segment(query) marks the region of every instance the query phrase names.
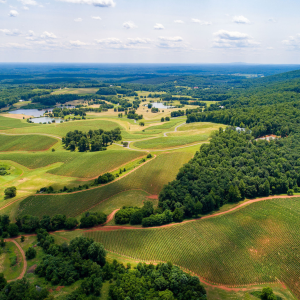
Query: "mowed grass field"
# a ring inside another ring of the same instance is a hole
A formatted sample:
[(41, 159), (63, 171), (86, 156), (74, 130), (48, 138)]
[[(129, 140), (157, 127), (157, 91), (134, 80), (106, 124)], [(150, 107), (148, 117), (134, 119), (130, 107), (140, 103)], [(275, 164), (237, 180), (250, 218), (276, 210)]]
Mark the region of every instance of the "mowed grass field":
[(300, 218), (300, 198), (270, 200), (254, 203), (234, 212), (213, 218), (200, 220), (159, 229), (129, 230), (122, 230), (105, 232), (99, 231), (86, 233), (86, 235), (104, 244), (106, 249), (138, 260), (155, 261), (170, 261), (195, 273), (208, 281), (218, 284), (223, 284), (231, 286), (282, 281), (300, 298), (300, 242), (299, 238)]
[(193, 153), (183, 152), (175, 152), (173, 153), (161, 154), (125, 177), (119, 180), (105, 186), (77, 193), (58, 195), (34, 195), (27, 198), (20, 203), (18, 210), (18, 215), (24, 215), (29, 214), (41, 217), (46, 214), (52, 216), (56, 214), (65, 214), (68, 216), (76, 217), (86, 211), (117, 194), (124, 191), (138, 189), (143, 190), (151, 194), (158, 194), (164, 185), (173, 180), (174, 180), (180, 168), (193, 157)]
[(132, 146), (142, 149), (163, 149), (170, 148), (178, 146), (181, 146), (194, 143), (208, 140), (209, 136), (209, 134), (198, 134), (200, 135), (196, 135), (169, 137), (165, 137), (155, 138), (147, 140), (135, 142)]
[(55, 169), (51, 169), (48, 173), (64, 176), (82, 178), (93, 178), (109, 171), (111, 171), (133, 160), (146, 155), (145, 152), (125, 150), (107, 150), (100, 152), (88, 152), (82, 153), (78, 152), (60, 151), (40, 153), (5, 153), (1, 154), (1, 159), (14, 161), (30, 169), (35, 169), (44, 167), (60, 162), (65, 163)]
[(51, 147), (58, 142), (58, 140), (54, 138), (46, 136), (36, 135), (6, 135), (0, 134), (0, 151), (40, 151), (47, 150)]
[[(117, 123), (112, 121), (97, 119), (92, 119), (90, 120), (82, 120), (72, 121), (61, 123), (45, 124), (41, 124), (34, 126), (18, 128), (6, 131), (6, 132), (11, 133), (23, 133), (29, 134), (40, 133), (58, 136), (61, 137), (65, 136), (69, 131), (79, 130), (80, 131), (86, 132), (90, 130), (96, 130), (101, 129), (109, 131), (118, 127), (121, 129), (123, 128)], [(8, 119), (10, 118), (5, 118)], [(19, 121), (21, 120), (16, 120)], [(0, 125), (1, 127), (1, 122)], [(6, 128), (9, 129), (11, 128)]]
[(6, 117), (0, 116), (0, 130), (7, 130), (16, 128), (29, 127), (37, 126), (36, 124), (32, 124), (28, 123), (24, 120), (15, 119)]

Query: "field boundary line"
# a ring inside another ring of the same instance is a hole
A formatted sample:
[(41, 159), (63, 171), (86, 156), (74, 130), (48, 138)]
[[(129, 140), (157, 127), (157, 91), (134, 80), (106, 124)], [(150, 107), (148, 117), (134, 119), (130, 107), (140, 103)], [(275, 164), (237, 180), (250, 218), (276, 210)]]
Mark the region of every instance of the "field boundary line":
[(135, 171), (143, 166), (149, 162), (154, 160), (157, 156), (155, 155), (153, 155), (154, 157), (148, 160), (142, 164), (130, 171), (128, 173), (123, 176), (116, 179), (106, 184), (100, 185), (102, 186), (98, 186), (83, 190), (71, 192), (72, 193), (58, 193), (40, 194), (34, 194), (33, 196), (37, 197), (40, 196), (46, 196), (53, 195), (51, 196), (60, 195), (67, 195), (79, 193), (84, 192), (91, 190), (92, 190), (106, 186), (118, 181), (124, 178)]
[(99, 227), (89, 230), (87, 230), (87, 232), (92, 231), (104, 231), (125, 230), (143, 230), (158, 229), (170, 227), (175, 226), (177, 226), (188, 223), (216, 217), (230, 213), (240, 209), (241, 208), (250, 204), (268, 200), (277, 199), (284, 198), (282, 199), (289, 198), (300, 198), (299, 194), (293, 196), (275, 196), (260, 198), (252, 200), (250, 200), (237, 206), (223, 212), (221, 212), (211, 215), (204, 216), (200, 218), (189, 220), (184, 221), (180, 223), (173, 223), (160, 226), (149, 227), (145, 227), (123, 226), (106, 226), (101, 228)]
[(186, 124), (186, 122), (183, 123), (175, 127), (174, 131), (169, 132), (165, 132), (164, 135), (164, 137), (168, 137), (167, 134), (170, 133), (177, 132), (177, 129), (182, 126)]

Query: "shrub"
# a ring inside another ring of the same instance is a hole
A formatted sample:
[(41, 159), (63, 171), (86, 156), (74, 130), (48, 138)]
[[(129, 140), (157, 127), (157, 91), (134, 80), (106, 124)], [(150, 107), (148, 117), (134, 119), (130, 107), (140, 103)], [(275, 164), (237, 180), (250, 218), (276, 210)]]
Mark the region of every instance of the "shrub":
[(105, 223), (107, 219), (107, 215), (101, 212), (91, 213), (89, 212), (85, 212), (80, 221), (80, 228), (87, 228), (92, 227), (96, 225), (104, 224)]
[(78, 224), (78, 222), (76, 218), (68, 218), (65, 223), (65, 228), (69, 230), (76, 228)]
[(115, 215), (115, 220), (116, 224), (127, 224), (130, 222), (132, 214), (133, 214), (138, 211), (140, 211), (140, 208), (136, 207), (123, 207), (122, 209), (118, 211)]
[(114, 180), (115, 178), (113, 174), (109, 173), (105, 173), (105, 174), (98, 177), (97, 182), (99, 184), (105, 184)]
[(28, 260), (32, 259), (36, 257), (36, 251), (33, 247), (29, 247), (25, 254), (25, 255), (27, 259)]
[(287, 192), (288, 197), (289, 196), (293, 196), (294, 194), (294, 190), (293, 189), (289, 189)]
[(152, 158), (152, 154), (150, 152), (147, 156), (147, 158)]
[(143, 218), (143, 214), (141, 210), (137, 210), (133, 213), (132, 214), (130, 218), (130, 224), (133, 225), (138, 225), (142, 223)]
[(5, 189), (4, 194), (5, 194), (5, 198), (12, 198), (16, 196), (16, 187), (12, 186), (14, 187), (9, 187)]

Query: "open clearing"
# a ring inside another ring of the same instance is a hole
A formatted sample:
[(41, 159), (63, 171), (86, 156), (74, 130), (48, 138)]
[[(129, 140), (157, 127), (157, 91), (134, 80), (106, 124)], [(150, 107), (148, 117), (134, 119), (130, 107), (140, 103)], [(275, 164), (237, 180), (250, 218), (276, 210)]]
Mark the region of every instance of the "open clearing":
[(51, 138), (53, 137), (34, 135), (28, 135), (30, 136), (22, 135), (14, 135), (16, 136), (2, 135), (0, 133), (0, 151), (42, 151), (47, 150), (55, 144), (57, 143), (57, 139)]
[(170, 261), (195, 273), (209, 282), (231, 286), (253, 284), (282, 281), (296, 294), (300, 297), (299, 288), (300, 262), (298, 258), (300, 254), (300, 243), (298, 237), (298, 231), (300, 224), (300, 198), (290, 198), (288, 199), (277, 199), (255, 203), (227, 215), (217, 217), (159, 229), (103, 231), (88, 232), (86, 235), (102, 242), (108, 250), (137, 259), (149, 261)]

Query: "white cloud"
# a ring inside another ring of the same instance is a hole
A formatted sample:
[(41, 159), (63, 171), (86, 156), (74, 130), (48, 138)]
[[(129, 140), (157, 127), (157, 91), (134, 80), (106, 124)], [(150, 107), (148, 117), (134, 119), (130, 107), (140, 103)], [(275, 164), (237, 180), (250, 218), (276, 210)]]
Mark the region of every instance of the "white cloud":
[(197, 23), (201, 25), (212, 25), (212, 22), (204, 21), (197, 19), (193, 18), (192, 21), (193, 23)]
[(116, 4), (115, 3), (113, 0), (59, 0), (59, 1), (71, 3), (78, 4), (83, 4), (92, 5), (98, 7), (115, 7)]
[(163, 41), (176, 42), (182, 42), (183, 40), (183, 38), (179, 36), (171, 37), (164, 37), (160, 36), (159, 39)]
[(2, 4), (6, 3), (6, 0), (0, 0), (0, 4)]
[(154, 27), (155, 30), (164, 30), (165, 28), (162, 24), (156, 23)]
[(9, 16), (12, 17), (16, 17), (20, 14), (15, 10), (11, 10), (9, 13)]
[(124, 23), (123, 22), (123, 27), (127, 29), (132, 29), (137, 27), (133, 22), (129, 21)]
[(77, 18), (73, 20), (76, 22), (82, 22), (84, 20), (81, 18)]
[(12, 30), (4, 29), (0, 29), (0, 33), (1, 32), (8, 36), (17, 36), (21, 34), (21, 33), (18, 29)]
[(35, 6), (39, 4), (34, 0), (17, 0), (20, 2), (25, 6)]
[(97, 16), (92, 16), (91, 18), (95, 20), (101, 20), (101, 17)]
[(24, 5), (23, 10), (29, 10), (29, 8), (25, 6)]
[(54, 33), (45, 31), (46, 32), (42, 32), (44, 33), (39, 37), (46, 39), (57, 39), (57, 37)]
[(152, 42), (152, 40), (147, 38), (128, 38), (129, 44), (147, 44)]
[(174, 20), (174, 23), (183, 24), (184, 24), (184, 21), (180, 20)]
[(20, 49), (26, 50), (27, 49), (31, 49), (31, 46), (27, 44), (12, 43), (8, 43), (6, 44), (2, 44), (1, 43), (0, 48), (5, 48)]
[(115, 38), (106, 38), (108, 39), (103, 39), (97, 40), (96, 38), (96, 42), (99, 44), (120, 44), (123, 42), (119, 39)]
[(277, 20), (273, 18), (269, 18), (268, 21), (274, 23), (278, 22), (277, 21)]
[(287, 46), (290, 50), (298, 50), (296, 51), (300, 50), (300, 34), (296, 34), (295, 36), (290, 36), (287, 40), (283, 40), (282, 43)]
[(274, 48), (272, 47), (268, 47), (265, 49), (270, 50), (274, 50)]
[(255, 47), (259, 45), (259, 43), (253, 40), (253, 38), (248, 35), (249, 34), (238, 32), (232, 32), (224, 30), (221, 30), (215, 33), (214, 34), (215, 38), (214, 41), (213, 46), (217, 48), (238, 48)]
[(70, 43), (73, 47), (74, 46), (78, 47), (85, 46), (89, 45), (89, 43), (87, 43), (81, 41), (77, 40), (75, 41), (70, 41)]
[(247, 18), (241, 15), (242, 16), (234, 16), (233, 21), (234, 23), (241, 24), (249, 24), (250, 22)]

